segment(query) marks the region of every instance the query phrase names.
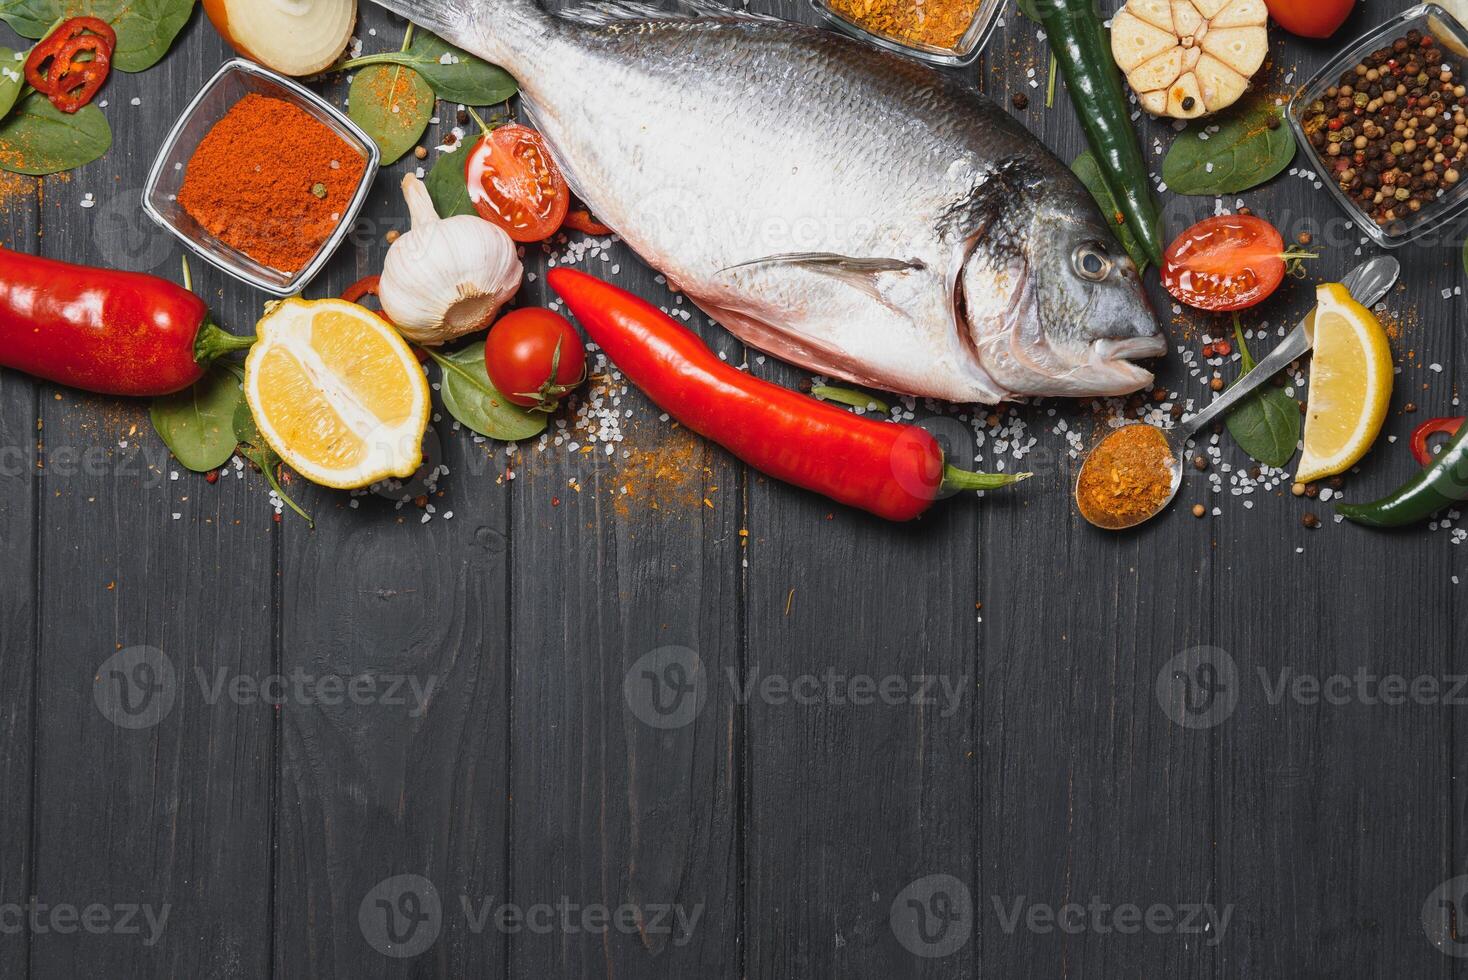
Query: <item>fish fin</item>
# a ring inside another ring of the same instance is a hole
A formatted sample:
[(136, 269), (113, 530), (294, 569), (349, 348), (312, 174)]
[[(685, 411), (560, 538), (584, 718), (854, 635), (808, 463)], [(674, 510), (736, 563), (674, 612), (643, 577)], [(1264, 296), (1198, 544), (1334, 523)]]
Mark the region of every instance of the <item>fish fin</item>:
[(873, 276), (889, 272), (895, 273), (924, 270), (927, 266), (919, 260), (904, 260), (881, 257), (868, 258), (847, 256), (835, 253), (798, 252), (775, 254), (746, 261), (720, 269), (720, 273), (751, 267), (767, 265), (784, 265), (804, 267), (822, 273), (845, 278)]
[(878, 287), (878, 276), (888, 273), (905, 273), (925, 270), (927, 265), (917, 260), (904, 260), (881, 257), (869, 258), (855, 257), (832, 253), (807, 252), (777, 254), (747, 261), (719, 270), (719, 274), (746, 268), (765, 266), (795, 267), (839, 280), (886, 304), (891, 304)]
[(598, 0), (594, 2), (558, 11), (557, 16), (564, 20), (589, 26), (602, 26), (633, 21), (689, 21), (707, 18), (719, 18), (784, 23), (781, 18), (723, 6), (713, 0), (678, 0), (680, 9), (669, 10), (638, 0)]

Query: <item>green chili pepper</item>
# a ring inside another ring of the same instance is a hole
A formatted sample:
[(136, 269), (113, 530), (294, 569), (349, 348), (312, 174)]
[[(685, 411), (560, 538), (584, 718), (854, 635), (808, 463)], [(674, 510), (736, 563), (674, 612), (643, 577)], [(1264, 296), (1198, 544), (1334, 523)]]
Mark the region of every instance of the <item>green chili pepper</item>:
[(1339, 514), (1356, 523), (1374, 527), (1399, 527), (1422, 521), (1444, 507), (1468, 498), (1468, 426), (1464, 426), (1455, 435), (1434, 462), (1393, 493), (1371, 503), (1340, 505), (1335, 508)]
[(1163, 253), (1160, 216), (1150, 189), (1149, 178), (1131, 121), (1121, 78), (1093, 0), (1038, 0), (1036, 5), (1089, 144), (1100, 165), (1102, 176), (1139, 242), (1152, 261), (1160, 266)]

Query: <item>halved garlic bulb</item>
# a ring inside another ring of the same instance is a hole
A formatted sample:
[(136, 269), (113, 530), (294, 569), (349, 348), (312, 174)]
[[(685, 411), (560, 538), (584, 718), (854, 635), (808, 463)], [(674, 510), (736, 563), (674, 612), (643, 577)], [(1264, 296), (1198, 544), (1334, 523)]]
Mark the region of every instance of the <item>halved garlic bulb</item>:
[(1250, 77), (1259, 69), (1267, 53), (1267, 9), (1263, 0), (1129, 0), (1111, 21), (1112, 53), (1142, 105), (1149, 113), (1185, 119), (1216, 112), (1235, 102), (1244, 93)]

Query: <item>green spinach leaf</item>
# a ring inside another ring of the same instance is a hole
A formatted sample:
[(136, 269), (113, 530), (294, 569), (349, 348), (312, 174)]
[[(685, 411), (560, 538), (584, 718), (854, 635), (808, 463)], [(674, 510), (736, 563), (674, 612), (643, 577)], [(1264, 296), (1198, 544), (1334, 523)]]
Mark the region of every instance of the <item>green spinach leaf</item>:
[[(1243, 451), (1259, 462), (1277, 468), (1283, 468), (1294, 455), (1301, 432), (1301, 416), (1298, 403), (1280, 388), (1266, 385), (1240, 403), (1227, 417), (1227, 429)], [(1242, 377), (1254, 368), (1255, 363), (1245, 343), (1239, 323), (1236, 317), (1234, 323), (1235, 340), (1241, 355)]]
[(232, 372), (217, 365), (202, 378), (185, 391), (153, 400), (149, 415), (157, 432), (181, 464), (194, 472), (206, 472), (222, 466), (234, 455), (237, 443), (235, 432), (236, 413), (244, 398), (239, 380)]
[(428, 353), (442, 370), (441, 392), (445, 406), (453, 417), (465, 426), (484, 436), (505, 441), (516, 441), (533, 437), (545, 430), (549, 419), (546, 413), (525, 409), (506, 401), (490, 381), (485, 368), (484, 342), (480, 341), (447, 355), (429, 349)]
[(157, 63), (167, 52), (189, 19), (195, 6), (194, 0), (0, 0), (0, 20), (4, 20), (18, 33), (27, 38), (40, 39), (60, 20), (77, 16), (94, 16), (108, 22), (116, 31), (118, 39), (112, 62), (115, 67), (126, 72), (140, 72)]
[(440, 217), (445, 218), (461, 215), (476, 215), (477, 211), (470, 199), (467, 184), (464, 153), (457, 152), (449, 154), (441, 154), (425, 180), (426, 187)]
[(0, 169), (28, 175), (46, 175), (76, 168), (100, 158), (112, 145), (112, 133), (106, 118), (96, 106), (88, 106), (72, 116), (56, 109), (45, 95), (33, 93), (20, 102), (13, 112), (0, 123)]
[(405, 66), (413, 69), (424, 77), (439, 99), (474, 106), (488, 105), (506, 101), (518, 91), (517, 83), (507, 72), (449, 44), (428, 32), (419, 32), (407, 50), (360, 57), (342, 66), (349, 70), (375, 65), (389, 64)]
[(1103, 179), (1100, 167), (1089, 149), (1076, 158), (1070, 167), (1095, 199), (1106, 223), (1112, 230), (1119, 242), (1136, 265), (1139, 274), (1148, 267), (1148, 258), (1125, 219), (1123, 211)]
[(15, 52), (0, 45), (0, 119), (4, 119), (15, 105), (25, 85), (24, 76), (24, 55), (18, 60)]
[(283, 461), (259, 432), (247, 400), (241, 399), (234, 416), (233, 428), (239, 454), (259, 468), (271, 487), (286, 505), (314, 528), (314, 520), (285, 493), (278, 481), (277, 470)]
[[(1279, 109), (1271, 104), (1256, 104), (1232, 113), (1225, 121), (1209, 124), (1205, 118), (1203, 126), (1181, 135), (1176, 139), (1163, 161), (1162, 178), (1170, 191), (1187, 195), (1214, 195), (1236, 193), (1255, 187), (1271, 179), (1287, 167), (1296, 154), (1296, 142)], [(1209, 134), (1206, 127), (1217, 124), (1219, 132)]]
[(355, 74), (349, 93), (349, 115), (378, 145), (384, 166), (393, 164), (414, 147), (422, 137), (434, 112), (435, 98), (432, 90), (418, 72), (400, 65), (372, 65)]

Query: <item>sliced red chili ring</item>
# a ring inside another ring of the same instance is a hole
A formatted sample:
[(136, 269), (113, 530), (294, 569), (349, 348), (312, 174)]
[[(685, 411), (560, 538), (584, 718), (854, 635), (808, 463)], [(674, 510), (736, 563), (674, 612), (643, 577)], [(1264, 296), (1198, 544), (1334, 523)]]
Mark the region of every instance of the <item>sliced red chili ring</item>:
[(352, 303), (360, 303), (361, 299), (369, 295), (378, 296), (381, 276), (369, 276), (360, 280), (349, 287), (343, 293), (340, 299)]
[[(53, 63), (54, 88), (49, 97), (58, 110), (72, 114), (89, 104), (104, 84), (110, 72), (111, 51), (100, 38), (93, 35), (81, 35), (69, 41)], [(75, 60), (75, 56), (84, 51), (93, 51), (94, 60), (83, 62)], [(64, 65), (57, 74), (54, 69), (60, 65)]]
[(1411, 452), (1420, 465), (1425, 467), (1434, 463), (1434, 454), (1429, 445), (1429, 439), (1437, 435), (1450, 437), (1456, 434), (1464, 423), (1464, 417), (1440, 417), (1428, 420), (1417, 427), (1410, 437)]
[[(68, 113), (74, 113), (90, 102), (105, 81), (110, 69), (110, 60), (116, 46), (116, 33), (108, 23), (95, 17), (77, 17), (64, 22), (49, 36), (33, 48), (25, 63), (26, 81), (39, 92), (48, 96), (57, 108)], [(88, 61), (77, 60), (84, 53), (91, 53), (92, 59)]]
[(579, 232), (594, 235), (607, 235), (612, 233), (612, 229), (596, 220), (589, 210), (581, 208), (568, 211), (563, 226)]

